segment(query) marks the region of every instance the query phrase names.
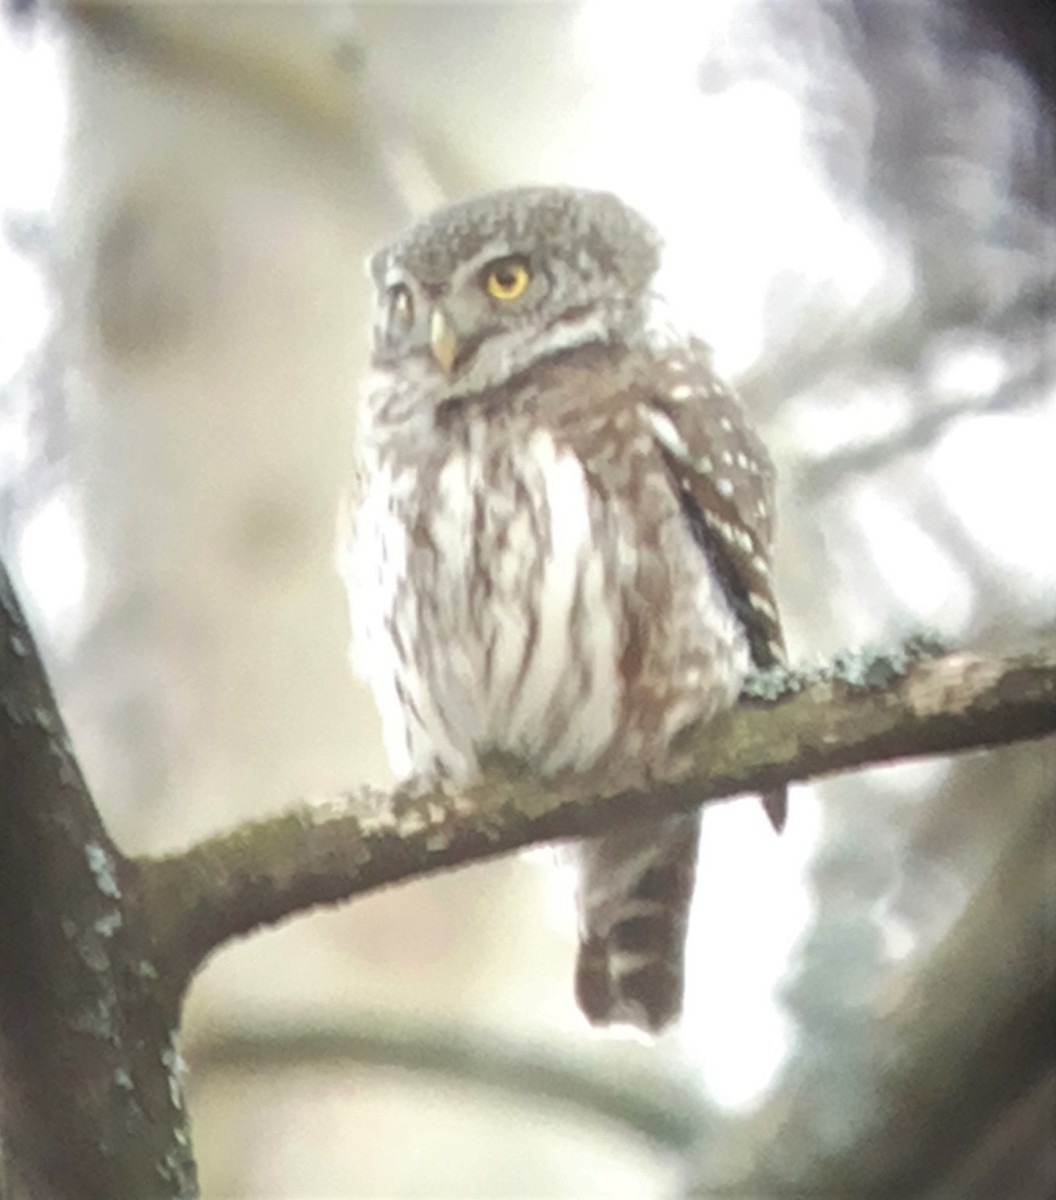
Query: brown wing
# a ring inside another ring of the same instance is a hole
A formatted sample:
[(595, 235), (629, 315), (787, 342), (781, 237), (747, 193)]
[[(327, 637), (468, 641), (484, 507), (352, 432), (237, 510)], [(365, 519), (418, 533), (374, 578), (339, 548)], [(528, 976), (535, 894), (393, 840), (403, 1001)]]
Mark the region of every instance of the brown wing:
[[(772, 545), (774, 522), (774, 472), (771, 460), (732, 390), (713, 372), (709, 347), (695, 338), (686, 343), (657, 352), (647, 413), (694, 537), (722, 584), (729, 602), (744, 626), (755, 666), (766, 667), (785, 661), (784, 639), (772, 581)], [(786, 817), (784, 789), (762, 799), (773, 824), (780, 830)]]

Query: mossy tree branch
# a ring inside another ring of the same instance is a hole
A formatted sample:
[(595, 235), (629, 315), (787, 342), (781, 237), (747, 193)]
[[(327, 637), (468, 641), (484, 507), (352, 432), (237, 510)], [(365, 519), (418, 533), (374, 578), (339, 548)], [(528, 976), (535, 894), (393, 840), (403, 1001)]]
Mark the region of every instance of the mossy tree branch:
[(278, 816), (241, 826), (174, 855), (139, 861), (140, 885), (170, 978), (187, 980), (210, 953), (228, 939), (298, 912), (441, 869), (463, 865), (536, 843), (596, 834), (620, 823), (695, 807), (702, 803), (856, 767), (1002, 744), (1056, 733), (1056, 645), (1008, 655), (957, 653), (931, 659), (928, 647), (910, 647), (893, 655), (847, 656), (822, 672), (762, 676), (753, 681), (754, 695), (774, 702), (761, 705), (749, 702), (682, 739), (666, 778), (626, 778), (619, 793), (606, 792), (587, 774), (540, 781), (511, 761), (493, 760), (479, 785), (456, 794), (406, 789), (388, 795), (369, 789), (309, 801)]

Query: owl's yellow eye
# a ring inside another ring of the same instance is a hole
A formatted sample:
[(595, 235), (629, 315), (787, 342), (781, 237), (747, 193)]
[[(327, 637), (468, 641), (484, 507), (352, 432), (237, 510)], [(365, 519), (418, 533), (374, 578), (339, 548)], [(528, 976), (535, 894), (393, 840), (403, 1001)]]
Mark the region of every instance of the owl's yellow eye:
[(491, 264), (485, 271), (484, 280), (485, 289), (492, 298), (502, 301), (511, 301), (521, 296), (527, 288), (531, 280), (531, 273), (525, 261), (518, 257), (508, 257)]

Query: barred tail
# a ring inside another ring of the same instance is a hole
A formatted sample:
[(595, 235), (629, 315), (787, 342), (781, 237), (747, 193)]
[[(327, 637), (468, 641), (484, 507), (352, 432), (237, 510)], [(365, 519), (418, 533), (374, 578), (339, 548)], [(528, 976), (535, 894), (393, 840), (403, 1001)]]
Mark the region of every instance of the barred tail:
[(696, 813), (667, 818), (663, 822), (633, 827), (583, 844), (580, 851), (580, 943), (576, 974), (576, 995), (580, 1008), (593, 1024), (628, 1023), (648, 1033), (657, 1033), (680, 1014), (683, 1000), (685, 942), (698, 853), (700, 814)]

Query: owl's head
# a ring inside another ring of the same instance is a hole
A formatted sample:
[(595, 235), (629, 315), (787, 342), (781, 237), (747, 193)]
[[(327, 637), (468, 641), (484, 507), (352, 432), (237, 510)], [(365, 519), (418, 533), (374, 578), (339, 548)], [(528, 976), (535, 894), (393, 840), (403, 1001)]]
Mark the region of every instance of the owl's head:
[(419, 380), (435, 379), (448, 395), (473, 392), (502, 383), (540, 359), (588, 342), (625, 340), (642, 325), (650, 283), (659, 263), (659, 239), (649, 223), (611, 194), (566, 188), (543, 187), (501, 191), (441, 210), (420, 222), (370, 260), (370, 272), (377, 289), (373, 360), (376, 367), (405, 370), (415, 364)]

